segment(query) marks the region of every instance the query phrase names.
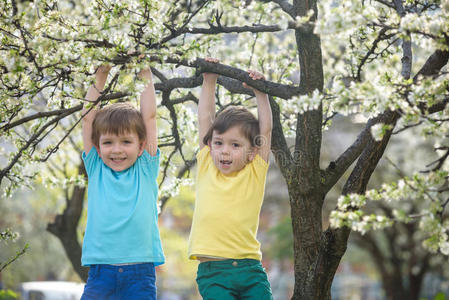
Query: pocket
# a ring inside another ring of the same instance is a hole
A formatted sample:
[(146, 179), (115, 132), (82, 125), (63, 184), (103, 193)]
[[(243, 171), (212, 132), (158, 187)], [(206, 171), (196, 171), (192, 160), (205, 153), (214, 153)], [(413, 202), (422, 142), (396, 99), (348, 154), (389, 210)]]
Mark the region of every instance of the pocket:
[(143, 277), (146, 280), (152, 281), (151, 282), (155, 283), (156, 279), (156, 275), (154, 271), (150, 271), (145, 273), (144, 272)]
[(210, 286), (215, 284), (219, 282), (223, 283), (224, 280), (226, 283), (227, 274), (226, 270), (211, 270), (207, 267), (203, 267), (205, 268), (198, 268), (196, 280), (200, 294), (204, 297), (205, 292)]
[(97, 269), (96, 266), (91, 266), (89, 269), (88, 273), (88, 277), (87, 281), (92, 280), (94, 280), (96, 278), (98, 271), (97, 273)]
[(136, 286), (141, 287), (136, 292), (136, 296), (141, 294), (142, 298), (137, 298), (137, 297), (134, 299), (156, 299), (157, 290), (156, 283), (156, 278), (154, 274), (144, 274), (142, 278), (138, 278)]
[(106, 287), (100, 279), (99, 280), (98, 272), (97, 268), (93, 267), (92, 266), (89, 270), (88, 274), (88, 278), (84, 288), (83, 294), (81, 298), (81, 300), (93, 300), (104, 299), (104, 295), (108, 294), (107, 293), (105, 289)]

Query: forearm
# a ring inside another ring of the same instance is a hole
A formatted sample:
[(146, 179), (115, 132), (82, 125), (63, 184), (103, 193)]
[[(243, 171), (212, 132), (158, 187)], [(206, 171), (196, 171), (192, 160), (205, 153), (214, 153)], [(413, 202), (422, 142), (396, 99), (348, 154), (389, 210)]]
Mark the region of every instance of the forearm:
[[(215, 114), (215, 93), (216, 79), (203, 79), (203, 84), (201, 90), (198, 107), (198, 118), (201, 126), (202, 123), (210, 123), (214, 120)], [(206, 130), (209, 128), (205, 128)]]
[(155, 90), (153, 82), (152, 75), (150, 68), (149, 67), (140, 71), (139, 77), (146, 82), (146, 85), (140, 96), (140, 109), (143, 120), (145, 125), (146, 131), (146, 135), (145, 148), (152, 156), (156, 155), (158, 142), (157, 139), (157, 122), (156, 118), (157, 108)]
[(143, 80), (147, 80), (147, 84), (144, 89), (140, 96), (140, 108), (142, 116), (144, 120), (149, 120), (154, 119), (156, 118), (156, 114), (157, 108), (155, 90), (151, 75)]
[[(84, 105), (83, 109), (82, 132), (84, 148), (84, 152), (88, 153), (93, 146), (93, 141), (91, 140), (92, 130), (92, 124), (96, 114), (96, 107), (87, 108)], [(96, 72), (96, 79), (94, 84), (88, 90), (86, 97), (87, 102), (96, 102), (101, 95), (105, 85), (110, 67), (108, 66), (100, 66)], [(95, 106), (98, 106), (98, 103), (95, 103)]]
[(258, 115), (259, 125), (261, 135), (268, 136), (266, 135), (271, 135), (272, 127), (273, 125), (271, 108), (268, 97), (268, 95), (259, 91), (255, 90), (254, 92), (255, 92), (257, 104)]
[[(97, 71), (95, 83), (91, 86), (89, 88), (86, 95), (86, 100), (89, 102), (95, 102), (100, 97), (103, 90), (104, 89), (108, 74), (107, 73), (99, 72)], [(87, 109), (85, 104), (83, 110), (83, 114), (87, 115), (85, 115), (84, 119), (92, 119), (95, 115), (95, 110), (96, 108), (91, 109)], [(89, 113), (85, 113), (89, 110)]]

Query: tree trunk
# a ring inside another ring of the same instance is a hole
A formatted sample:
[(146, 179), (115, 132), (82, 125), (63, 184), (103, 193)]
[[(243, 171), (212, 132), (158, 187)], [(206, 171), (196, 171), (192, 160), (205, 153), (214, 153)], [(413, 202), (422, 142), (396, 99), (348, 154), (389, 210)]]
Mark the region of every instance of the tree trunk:
[[(86, 190), (86, 186), (75, 186), (72, 192), (70, 199), (66, 199), (66, 207), (63, 213), (56, 216), (54, 222), (47, 225), (47, 231), (55, 235), (60, 240), (69, 259), (74, 269), (81, 279), (86, 282), (88, 275), (88, 268), (81, 266), (81, 257), (82, 251), (81, 246), (78, 240), (77, 227), (83, 210), (83, 206)], [(84, 164), (79, 165), (79, 174), (85, 174)]]
[[(281, 173), (289, 175), (286, 179), (289, 190), (294, 241), (294, 255), (295, 285), (292, 299), (331, 300), (331, 285), (338, 266), (346, 250), (350, 230), (347, 228), (323, 230), (321, 211), (326, 191), (323, 173), (315, 161), (319, 139), (314, 139), (314, 124), (317, 124), (317, 111), (306, 113), (298, 118), (298, 129), (299, 134), (303, 133), (302, 138), (297, 141), (298, 154), (293, 167), (294, 171), (285, 171)], [(369, 122), (364, 130), (368, 133), (368, 137), (365, 141), (358, 161), (344, 187), (343, 194), (356, 193), (364, 193), (369, 180), (385, 150), (391, 136), (391, 130), (384, 135), (383, 139), (379, 142), (373, 140), (369, 133), (372, 125), (381, 122), (387, 124), (391, 124), (393, 128), (398, 117), (397, 113), (388, 111)]]
[[(316, 195), (309, 195), (309, 197), (302, 197), (300, 196), (291, 198), (292, 207), (291, 211), (294, 241), (294, 261), (295, 281), (294, 294), (292, 299), (300, 299), (323, 300), (331, 299), (331, 287), (334, 276), (342, 257), (346, 250), (346, 242), (339, 245), (334, 243), (335, 239), (335, 233), (329, 230), (322, 232), (321, 209), (309, 203), (318, 203), (322, 202), (322, 197)], [(338, 231), (338, 234), (344, 234), (347, 238), (349, 235), (349, 230), (345, 228)]]

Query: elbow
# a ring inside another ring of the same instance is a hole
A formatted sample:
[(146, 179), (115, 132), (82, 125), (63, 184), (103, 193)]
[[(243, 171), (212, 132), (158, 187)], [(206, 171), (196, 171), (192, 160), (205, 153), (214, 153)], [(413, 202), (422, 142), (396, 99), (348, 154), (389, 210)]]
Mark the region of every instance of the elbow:
[(156, 119), (157, 115), (157, 111), (152, 109), (153, 110), (146, 110), (148, 111), (141, 110), (141, 114), (144, 121), (150, 121), (154, 119)]
[(149, 123), (157, 121), (156, 120), (156, 113), (152, 114), (150, 114), (143, 117), (145, 118), (143, 118), (145, 123)]

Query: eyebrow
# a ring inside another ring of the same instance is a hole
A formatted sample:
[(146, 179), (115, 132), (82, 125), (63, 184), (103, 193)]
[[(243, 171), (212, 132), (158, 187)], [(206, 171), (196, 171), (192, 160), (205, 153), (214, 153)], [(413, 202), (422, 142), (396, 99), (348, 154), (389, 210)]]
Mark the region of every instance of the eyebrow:
[[(101, 135), (99, 139), (100, 141), (105, 140), (109, 140), (115, 138), (112, 136), (107, 136)], [(133, 138), (132, 135), (118, 135), (116, 136), (120, 139), (131, 139)]]
[[(238, 139), (232, 138), (228, 141), (232, 142), (236, 142), (243, 143), (243, 140), (242, 139)], [(214, 140), (224, 140), (222, 139), (224, 138), (215, 136), (211, 139)]]

